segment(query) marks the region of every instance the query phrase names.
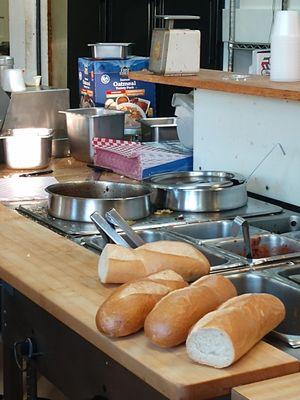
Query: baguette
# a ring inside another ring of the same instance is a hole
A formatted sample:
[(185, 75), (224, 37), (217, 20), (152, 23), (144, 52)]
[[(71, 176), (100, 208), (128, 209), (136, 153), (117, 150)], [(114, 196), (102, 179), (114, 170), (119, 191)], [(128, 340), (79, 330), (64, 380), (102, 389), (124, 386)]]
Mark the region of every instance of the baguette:
[(232, 297), (237, 295), (236, 289), (230, 280), (221, 275), (210, 275), (201, 278), (189, 287), (177, 290), (170, 293), (159, 301), (146, 318), (144, 328), (145, 334), (152, 342), (161, 347), (172, 347), (184, 342), (188, 335), (189, 330), (198, 320), (206, 314), (214, 310), (225, 301)]
[(100, 257), (98, 267), (98, 274), (102, 283), (125, 283), (131, 280), (143, 277), (153, 273), (168, 269), (172, 269), (180, 275), (187, 281), (191, 281), (209, 273), (210, 265), (206, 257), (198, 250), (193, 246), (185, 242), (169, 241), (158, 241), (143, 245), (135, 249), (129, 249), (121, 246), (109, 244), (105, 247)]
[(187, 284), (180, 275), (171, 270), (165, 270), (131, 282), (123, 285), (116, 289), (112, 294), (100, 307), (96, 315), (96, 325), (99, 331), (110, 337), (120, 337), (128, 335), (138, 331), (143, 327), (145, 319), (148, 314), (159, 300), (173, 290), (187, 286)]
[(227, 301), (217, 310), (210, 313), (203, 317), (192, 329), (187, 339), (186, 345), (188, 354), (191, 359), (199, 363), (204, 364), (218, 368), (228, 367), (244, 355), (261, 339), (281, 322), (282, 322), (285, 316), (285, 308), (282, 302), (275, 296), (268, 294), (261, 293), (259, 294), (245, 294), (234, 298)]

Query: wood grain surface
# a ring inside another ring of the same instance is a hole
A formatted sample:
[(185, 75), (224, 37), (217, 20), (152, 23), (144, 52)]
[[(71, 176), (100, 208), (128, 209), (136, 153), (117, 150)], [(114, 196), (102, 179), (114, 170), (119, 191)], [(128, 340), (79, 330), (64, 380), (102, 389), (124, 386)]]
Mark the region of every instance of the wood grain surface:
[[(52, 169), (53, 173), (47, 176), (54, 176), (59, 182), (76, 181), (80, 181), (88, 179), (103, 180), (108, 180), (126, 182), (133, 182), (133, 180), (125, 177), (120, 177), (120, 175), (109, 172), (100, 172), (102, 173), (94, 172), (92, 169), (88, 167), (86, 163), (76, 160), (70, 156), (66, 158), (52, 158), (50, 165), (46, 169)], [(0, 178), (4, 177), (8, 177), (17, 176), (23, 173), (27, 173), (31, 171), (25, 170), (14, 170), (8, 169), (2, 164), (0, 164)]]
[(203, 89), (233, 93), (259, 96), (300, 101), (300, 82), (286, 83), (272, 82), (269, 78), (255, 75), (251, 75), (245, 80), (236, 79), (237, 74), (220, 71), (205, 69), (201, 69), (198, 75), (188, 76), (163, 76), (154, 74), (148, 71), (134, 72), (130, 72), (129, 77), (133, 79), (167, 85)]
[(272, 379), (257, 383), (247, 385), (235, 388), (232, 392), (232, 400), (300, 400), (300, 373), (290, 375), (286, 376)]
[(97, 270), (98, 256), (65, 238), (1, 205), (0, 206), (0, 277), (90, 342), (170, 399), (206, 399), (229, 393), (232, 387), (292, 373), (299, 371), (299, 361), (264, 342), (260, 342), (244, 357), (232, 367), (220, 370), (195, 364), (188, 359), (184, 345), (170, 350), (162, 350), (150, 344), (142, 333), (118, 340), (112, 340), (103, 336), (97, 331), (94, 320), (98, 307), (111, 292), (112, 287), (103, 285), (98, 281)]

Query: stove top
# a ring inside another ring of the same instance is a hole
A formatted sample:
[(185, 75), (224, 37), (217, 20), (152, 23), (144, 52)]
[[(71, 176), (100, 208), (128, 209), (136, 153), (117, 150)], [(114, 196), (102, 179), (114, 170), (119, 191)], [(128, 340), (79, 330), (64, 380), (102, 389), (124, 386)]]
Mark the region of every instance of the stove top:
[[(233, 219), (238, 215), (244, 217), (249, 217), (280, 213), (283, 209), (275, 205), (251, 198), (249, 198), (246, 206), (237, 209), (215, 213), (185, 213), (175, 212), (168, 214), (157, 215), (153, 214), (146, 218), (136, 221), (131, 225), (135, 230), (148, 229), (197, 222), (201, 222), (225, 219)], [(47, 202), (41, 202), (37, 203), (27, 204), (20, 205), (17, 209), (20, 213), (24, 214), (53, 230), (63, 235), (70, 236), (84, 236), (100, 234), (93, 223), (73, 222), (52, 217), (47, 213)]]

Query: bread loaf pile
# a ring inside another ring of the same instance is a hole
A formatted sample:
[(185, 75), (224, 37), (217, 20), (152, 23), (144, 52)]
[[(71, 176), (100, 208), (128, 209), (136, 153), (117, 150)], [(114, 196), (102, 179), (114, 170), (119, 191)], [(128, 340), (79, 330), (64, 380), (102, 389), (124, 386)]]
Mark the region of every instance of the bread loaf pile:
[(210, 269), (210, 264), (206, 257), (192, 245), (184, 242), (170, 241), (158, 241), (151, 243), (147, 243), (135, 249), (131, 249), (112, 244), (106, 245), (100, 257), (98, 268), (99, 279), (103, 283), (125, 283), (135, 279), (141, 278), (153, 273), (168, 269), (171, 269), (180, 275), (187, 281), (193, 281), (204, 275), (208, 274)]
[(180, 275), (171, 270), (165, 270), (131, 282), (123, 285), (116, 289), (112, 294), (102, 305), (99, 309), (96, 315), (96, 324), (99, 331), (111, 337), (120, 337), (132, 334), (143, 328), (144, 322), (146, 317), (160, 299), (172, 291), (187, 286), (187, 284)]
[[(152, 343), (164, 348), (169, 348), (186, 342), (187, 353), (193, 361), (218, 368), (228, 367), (243, 356), (261, 339), (285, 318), (285, 307), (279, 299), (269, 294), (246, 294), (238, 296), (236, 289), (230, 280), (221, 275), (208, 275), (210, 267), (208, 261), (202, 253), (187, 243), (163, 241), (146, 244), (134, 250), (114, 245), (107, 245), (102, 253), (99, 265), (99, 277), (103, 283), (126, 283), (116, 289), (100, 307), (96, 316), (96, 325), (100, 332), (111, 337), (123, 337), (136, 332), (143, 328), (146, 336)], [(186, 282), (200, 276), (202, 277), (190, 285)]]

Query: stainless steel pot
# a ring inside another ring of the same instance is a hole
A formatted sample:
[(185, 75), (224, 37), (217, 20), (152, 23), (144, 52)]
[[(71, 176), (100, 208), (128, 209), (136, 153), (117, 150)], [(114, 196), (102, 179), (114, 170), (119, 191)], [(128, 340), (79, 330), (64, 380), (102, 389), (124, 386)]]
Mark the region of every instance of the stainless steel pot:
[(131, 55), (131, 49), (132, 43), (97, 43), (93, 44), (88, 44), (89, 47), (92, 47), (92, 54), (93, 58), (102, 59), (122, 59), (126, 58)]
[(245, 178), (240, 175), (219, 171), (201, 171), (197, 172), (180, 172), (161, 174), (143, 181), (149, 184), (154, 190), (152, 196), (152, 201), (157, 207), (170, 209), (178, 211), (195, 212), (216, 212), (239, 208), (247, 204), (247, 191)]
[(15, 169), (40, 169), (49, 165), (52, 153), (52, 143), (53, 133), (52, 129), (42, 128), (26, 128), (22, 129), (12, 129), (0, 136), (1, 141), (2, 141), (4, 157), (4, 162), (8, 168)]
[(89, 108), (71, 109), (60, 112), (66, 115), (67, 127), (71, 153), (72, 156), (78, 160), (85, 162), (93, 162), (94, 150), (92, 144), (92, 138), (97, 137), (123, 139), (124, 135), (124, 130), (125, 114), (123, 111), (111, 110), (107, 110), (102, 107)]
[(91, 222), (90, 215), (96, 211), (103, 215), (114, 207), (126, 220), (137, 220), (148, 216), (151, 212), (150, 199), (151, 190), (146, 185), (111, 182), (105, 181), (84, 181), (82, 182), (71, 182), (55, 184), (46, 188), (48, 195), (48, 211), (51, 216), (62, 219), (74, 221)]

